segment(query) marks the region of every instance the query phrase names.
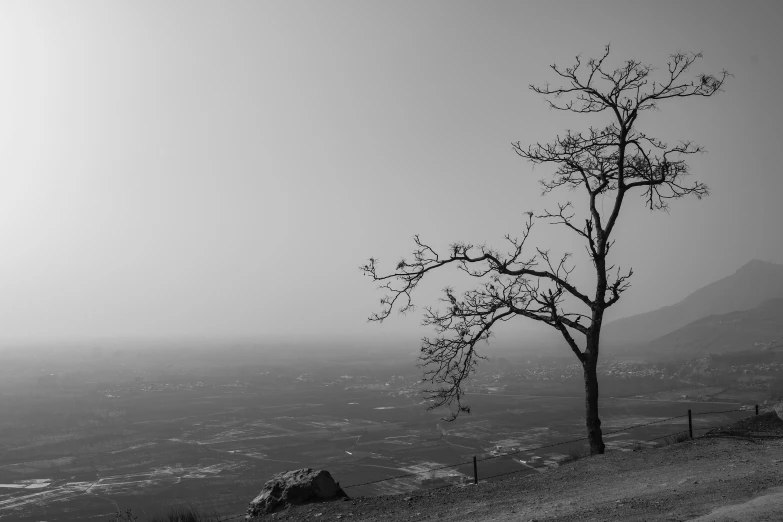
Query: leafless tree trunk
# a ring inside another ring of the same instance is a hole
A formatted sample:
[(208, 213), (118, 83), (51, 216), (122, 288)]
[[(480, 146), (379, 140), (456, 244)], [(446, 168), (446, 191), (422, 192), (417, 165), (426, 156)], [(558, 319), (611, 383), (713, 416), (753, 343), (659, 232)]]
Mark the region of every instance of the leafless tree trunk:
[[(520, 237), (505, 236), (509, 247), (507, 252), (459, 242), (451, 245), (448, 252), (439, 254), (416, 235), (412, 261), (401, 260), (391, 274), (379, 275), (374, 257), (360, 269), (388, 292), (381, 300), (381, 311), (372, 315), (369, 320), (383, 322), (396, 306), (402, 314), (413, 309), (412, 293), (426, 274), (451, 264), (479, 281), (479, 286), (458, 298), (450, 287), (444, 290), (445, 311), (426, 306), (423, 323), (435, 327), (436, 338), (423, 338), (420, 359), (425, 379), (436, 386), (424, 394), (435, 401), (431, 408), (456, 404), (450, 419), (471, 409), (463, 403), (463, 385), (482, 357), (475, 351), (479, 341), (487, 342), (495, 325), (519, 316), (542, 322), (558, 330), (584, 368), (586, 426), (592, 454), (605, 452), (597, 406), (599, 395), (597, 372), (601, 332), (605, 311), (619, 300), (633, 273), (607, 263), (613, 242), (612, 235), (627, 193), (641, 191), (650, 210), (668, 210), (668, 201), (691, 195), (701, 198), (709, 193), (706, 184), (699, 182), (684, 183), (689, 170), (684, 158), (704, 150), (688, 140), (672, 146), (637, 129), (638, 116), (670, 98), (710, 97), (720, 91), (728, 74), (725, 70), (717, 76), (700, 74), (690, 79), (684, 78), (700, 54), (677, 53), (671, 56), (661, 80), (652, 80), (653, 68), (631, 59), (615, 70), (606, 70), (604, 65), (610, 50), (608, 45), (602, 57), (582, 63), (580, 56), (570, 68), (551, 67), (564, 85), (529, 86), (533, 91), (544, 96), (552, 109), (582, 114), (607, 112), (611, 121), (602, 128), (591, 127), (585, 132), (568, 131), (550, 143), (530, 145), (511, 144), (518, 155), (534, 164), (552, 164), (555, 173), (540, 181), (545, 194), (561, 187), (581, 190), (589, 205), (588, 214), (578, 219), (570, 201), (535, 216), (531, 211)], [(536, 218), (568, 228), (585, 245), (595, 271), (595, 290), (592, 296), (580, 291), (569, 280), (573, 269), (569, 253), (553, 258), (548, 250), (536, 249), (530, 256), (522, 253)], [(614, 203), (607, 218), (599, 211), (597, 201), (607, 196)]]

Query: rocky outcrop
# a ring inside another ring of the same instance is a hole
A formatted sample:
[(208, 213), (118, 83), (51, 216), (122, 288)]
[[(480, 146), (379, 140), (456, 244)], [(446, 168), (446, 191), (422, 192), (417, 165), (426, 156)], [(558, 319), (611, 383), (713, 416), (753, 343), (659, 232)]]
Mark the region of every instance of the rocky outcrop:
[(272, 513), (292, 505), (331, 500), (342, 498), (348, 498), (346, 494), (333, 479), (328, 471), (305, 468), (276, 474), (266, 482), (261, 492), (249, 505), (246, 520), (252, 520), (264, 514)]

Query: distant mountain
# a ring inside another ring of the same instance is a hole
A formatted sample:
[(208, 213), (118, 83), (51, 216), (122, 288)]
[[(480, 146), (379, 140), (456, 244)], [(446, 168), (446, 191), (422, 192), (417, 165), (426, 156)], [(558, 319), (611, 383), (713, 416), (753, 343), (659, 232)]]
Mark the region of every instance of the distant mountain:
[(615, 347), (625, 347), (644, 345), (707, 316), (752, 309), (771, 299), (783, 298), (783, 265), (753, 260), (743, 266), (733, 274), (699, 289), (675, 305), (665, 307), (649, 312), (613, 321), (605, 325), (602, 334), (602, 340), (605, 345)]
[(765, 302), (754, 309), (709, 316), (693, 322), (653, 341), (640, 350), (651, 356), (662, 355), (675, 355), (679, 358), (690, 359), (704, 356), (711, 353), (735, 352), (745, 350), (761, 350), (767, 348), (776, 348), (783, 336), (783, 299), (776, 299)]

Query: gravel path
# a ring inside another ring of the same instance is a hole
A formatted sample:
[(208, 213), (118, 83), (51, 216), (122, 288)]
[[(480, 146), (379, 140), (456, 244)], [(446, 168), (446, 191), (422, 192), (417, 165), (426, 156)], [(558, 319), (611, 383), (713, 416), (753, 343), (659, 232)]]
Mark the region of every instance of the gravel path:
[(601, 456), (585, 458), (539, 474), (505, 480), (403, 495), (371, 497), (294, 507), (263, 519), (267, 520), (356, 521), (401, 521), (405, 520), (486, 521), (677, 521), (721, 522), (738, 520), (775, 521), (783, 520), (783, 422), (772, 412), (713, 431), (705, 437), (661, 448), (629, 452), (611, 452)]

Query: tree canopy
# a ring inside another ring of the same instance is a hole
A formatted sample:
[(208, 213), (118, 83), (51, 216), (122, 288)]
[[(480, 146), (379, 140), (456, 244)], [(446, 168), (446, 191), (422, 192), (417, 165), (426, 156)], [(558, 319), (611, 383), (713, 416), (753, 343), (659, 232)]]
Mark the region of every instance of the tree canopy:
[[(441, 254), (417, 235), (411, 260), (402, 259), (391, 273), (379, 273), (377, 259), (372, 258), (360, 269), (387, 292), (380, 300), (381, 310), (369, 316), (371, 321), (383, 322), (396, 309), (403, 314), (414, 309), (413, 293), (426, 275), (450, 264), (479, 281), (477, 286), (458, 297), (452, 287), (444, 288), (443, 307), (424, 306), (424, 325), (435, 327), (436, 337), (423, 337), (420, 358), (425, 380), (434, 385), (424, 393), (434, 407), (457, 404), (450, 418), (471, 410), (464, 402), (464, 383), (482, 357), (475, 348), (480, 341), (488, 341), (495, 325), (519, 317), (544, 323), (558, 331), (585, 369), (588, 431), (593, 452), (603, 452), (597, 408), (598, 387), (595, 373), (604, 311), (615, 304), (630, 285), (633, 269), (623, 270), (607, 261), (614, 241), (613, 234), (627, 194), (638, 192), (651, 210), (668, 210), (670, 201), (692, 195), (700, 199), (710, 193), (706, 183), (690, 179), (686, 158), (704, 149), (690, 141), (668, 143), (637, 128), (643, 111), (654, 110), (665, 100), (712, 96), (720, 91), (729, 73), (690, 75), (691, 69), (702, 54), (679, 52), (671, 55), (661, 79), (654, 79), (655, 68), (630, 59), (614, 70), (605, 66), (611, 48), (607, 45), (602, 56), (584, 61), (578, 56), (571, 67), (550, 66), (561, 82), (557, 85), (530, 86), (531, 90), (543, 96), (552, 109), (579, 114), (608, 113), (608, 124), (583, 131), (568, 130), (553, 141), (526, 146), (512, 142), (514, 152), (535, 165), (551, 165), (554, 172), (540, 180), (544, 195), (564, 187), (583, 194), (589, 212), (579, 218), (570, 200), (537, 214), (530, 211), (519, 235), (505, 235), (507, 247), (504, 251), (457, 241)], [(575, 267), (570, 251), (558, 256), (527, 243), (536, 220), (567, 228), (586, 249), (595, 271), (595, 287), (590, 293), (575, 287), (570, 277)], [(613, 203), (607, 217), (599, 211), (598, 199), (608, 196)]]

